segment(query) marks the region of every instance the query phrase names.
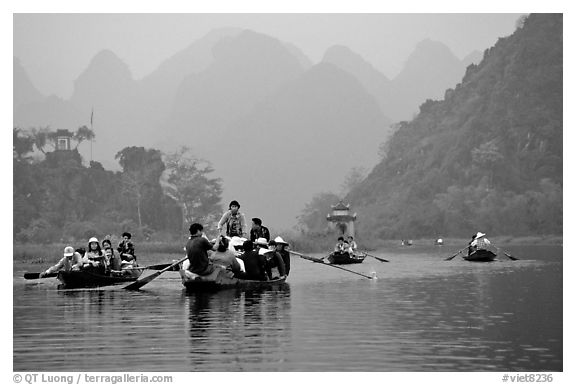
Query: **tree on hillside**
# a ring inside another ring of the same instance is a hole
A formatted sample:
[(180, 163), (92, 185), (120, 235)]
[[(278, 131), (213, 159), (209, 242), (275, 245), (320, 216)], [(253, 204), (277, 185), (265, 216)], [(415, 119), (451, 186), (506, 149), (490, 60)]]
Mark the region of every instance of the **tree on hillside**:
[(344, 196), (346, 195), (361, 183), (364, 178), (366, 177), (367, 171), (364, 167), (353, 167), (348, 173), (345, 177), (342, 185), (341, 186), (341, 195)]
[(123, 193), (129, 199), (128, 206), (135, 207), (137, 216), (138, 225), (141, 229), (145, 223), (154, 222), (154, 217), (160, 214), (162, 192), (159, 184), (159, 180), (165, 167), (159, 150), (133, 146), (127, 147), (117, 153), (115, 157), (123, 169), (120, 179)]
[(164, 193), (181, 205), (183, 225), (193, 222), (214, 223), (221, 211), (220, 205), (222, 190), (222, 181), (218, 178), (211, 178), (210, 174), (214, 171), (209, 161), (195, 157), (188, 147), (183, 146), (178, 151), (166, 155), (165, 160), (166, 168), (161, 181)]
[(327, 229), (327, 222), (326, 217), (331, 211), (333, 205), (340, 201), (340, 197), (334, 193), (328, 192), (324, 192), (315, 195), (309, 203), (305, 207), (300, 216), (298, 216), (298, 223), (302, 226), (309, 232), (321, 233)]

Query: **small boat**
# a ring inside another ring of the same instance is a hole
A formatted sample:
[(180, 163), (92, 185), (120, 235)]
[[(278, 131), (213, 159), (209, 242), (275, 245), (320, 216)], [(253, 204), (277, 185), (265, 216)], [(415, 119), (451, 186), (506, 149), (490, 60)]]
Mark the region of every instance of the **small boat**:
[(362, 263), (366, 256), (362, 256), (351, 254), (347, 252), (332, 252), (327, 258), (330, 264), (347, 264)]
[(207, 276), (201, 276), (191, 273), (188, 271), (180, 270), (183, 284), (187, 292), (206, 292), (230, 289), (240, 289), (244, 290), (262, 288), (266, 288), (280, 285), (284, 283), (286, 279), (286, 277), (264, 281), (256, 280), (250, 280), (242, 279), (231, 276), (231, 272), (227, 272), (223, 270)]
[(127, 270), (120, 273), (116, 273), (102, 274), (98, 272), (89, 270), (71, 271), (59, 271), (57, 278), (61, 281), (65, 288), (83, 288), (107, 286), (127, 282), (136, 281), (141, 275), (143, 270), (139, 269), (132, 270)]
[(489, 262), (494, 261), (497, 255), (493, 252), (489, 250), (481, 249), (477, 249), (471, 254), (463, 257), (465, 260), (475, 262)]

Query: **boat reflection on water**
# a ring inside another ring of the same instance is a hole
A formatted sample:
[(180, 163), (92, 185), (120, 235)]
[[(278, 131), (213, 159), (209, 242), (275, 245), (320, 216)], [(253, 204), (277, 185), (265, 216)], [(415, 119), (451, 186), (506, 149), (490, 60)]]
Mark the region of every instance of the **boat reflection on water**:
[(245, 290), (231, 289), (213, 293), (190, 293), (183, 290), (182, 301), (188, 310), (188, 336), (190, 348), (190, 371), (209, 371), (227, 365), (234, 371), (266, 370), (281, 370), (280, 366), (274, 369), (275, 364), (283, 360), (284, 347), (291, 339), (291, 318), (290, 285), (285, 283), (279, 286)]

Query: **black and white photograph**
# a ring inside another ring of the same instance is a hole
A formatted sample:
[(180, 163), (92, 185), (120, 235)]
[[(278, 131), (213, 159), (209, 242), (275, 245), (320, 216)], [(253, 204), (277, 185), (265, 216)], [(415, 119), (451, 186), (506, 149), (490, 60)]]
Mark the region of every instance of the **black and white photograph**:
[[(560, 6), (544, 13), (537, 7), (472, 11), (454, 7), (408, 11), (326, 9), (273, 11), (269, 8), (168, 9), (43, 6), (39, 4), (11, 8), (13, 65), (3, 72), (12, 80), (12, 199), (3, 240), (12, 246), (11, 326), (7, 381), (14, 384), (187, 383), (194, 381), (322, 381), (339, 379), (400, 382), (410, 380), (437, 383), (450, 374), (457, 375), (458, 383), (562, 383), (567, 378), (564, 277), (564, 82), (565, 12)], [(279, 379), (279, 371), (299, 376)]]

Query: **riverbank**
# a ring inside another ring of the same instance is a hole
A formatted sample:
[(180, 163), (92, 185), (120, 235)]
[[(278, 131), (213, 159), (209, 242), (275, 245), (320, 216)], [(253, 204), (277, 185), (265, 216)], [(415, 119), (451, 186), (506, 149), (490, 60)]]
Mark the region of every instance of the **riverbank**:
[[(47, 245), (35, 244), (13, 244), (13, 261), (35, 264), (43, 264), (55, 262), (61, 258), (65, 244), (51, 244)], [(563, 237), (556, 235), (547, 235), (545, 236), (493, 236), (488, 237), (495, 247), (522, 245), (532, 245), (563, 246)], [(301, 236), (295, 237), (285, 237), (286, 241), (290, 242), (292, 249), (307, 253), (320, 252), (325, 252), (332, 249), (335, 240), (333, 236), (310, 239)], [(184, 244), (178, 245), (172, 242), (144, 242), (137, 245), (137, 255), (150, 256), (157, 254), (170, 254), (179, 256), (184, 254), (183, 249)], [(411, 246), (402, 246), (402, 240), (397, 239), (364, 241), (359, 236), (357, 240), (360, 249), (369, 251), (374, 250), (404, 248)], [(461, 248), (469, 243), (469, 239), (457, 238), (443, 238), (443, 246)], [(413, 246), (435, 246), (436, 239), (423, 238), (411, 240)], [(72, 247), (79, 247), (77, 244)]]

